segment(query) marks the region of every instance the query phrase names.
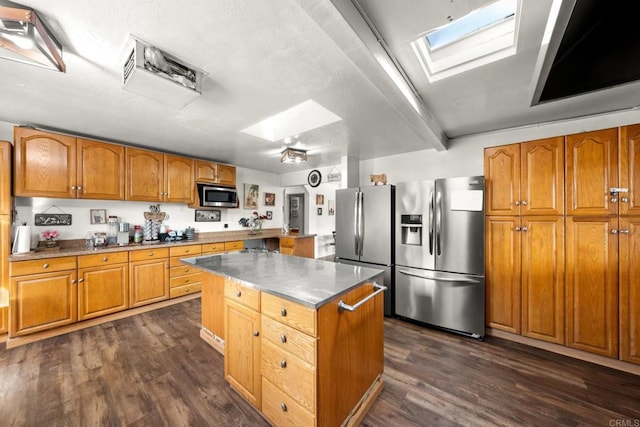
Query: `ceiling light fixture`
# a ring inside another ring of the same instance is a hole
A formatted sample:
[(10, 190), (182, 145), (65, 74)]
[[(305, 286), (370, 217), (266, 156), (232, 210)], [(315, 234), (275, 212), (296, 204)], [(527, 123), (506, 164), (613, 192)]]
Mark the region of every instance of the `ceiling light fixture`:
[(11, 60), (41, 67), (66, 73), (66, 66), (62, 58), (62, 48), (60, 44), (47, 29), (34, 10), (22, 8), (0, 6), (0, 57)]
[(306, 162), (308, 158), (305, 150), (302, 150), (290, 148), (286, 148), (281, 154), (281, 163), (297, 163)]

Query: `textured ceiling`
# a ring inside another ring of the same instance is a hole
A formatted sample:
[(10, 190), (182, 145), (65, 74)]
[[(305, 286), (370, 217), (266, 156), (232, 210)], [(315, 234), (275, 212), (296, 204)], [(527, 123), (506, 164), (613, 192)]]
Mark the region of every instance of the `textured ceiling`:
[[(362, 0), (358, 1), (391, 49), (422, 99), (419, 112), (413, 110), (375, 60), (381, 47), (350, 0), (196, 0), (180, 2), (153, 0), (73, 1), (24, 0), (21, 4), (35, 8), (63, 45), (67, 74), (63, 74), (0, 59), (0, 120), (18, 124), (26, 124), (236, 164), (243, 167), (277, 173), (335, 164), (345, 155), (365, 159), (431, 148), (446, 149), (447, 138), (614, 110), (640, 104), (636, 91), (615, 88), (597, 94), (531, 107), (541, 40), (552, 0), (525, 1), (517, 56), (434, 84), (427, 82), (406, 42), (431, 25), (483, 1), (441, 0)], [(179, 110), (121, 89), (120, 66), (125, 45), (130, 33), (205, 71), (201, 97)], [(309, 152), (310, 162), (303, 165), (280, 164), (279, 157), (284, 144), (270, 142), (239, 132), (244, 128), (310, 98), (344, 119), (299, 136), (299, 140)]]

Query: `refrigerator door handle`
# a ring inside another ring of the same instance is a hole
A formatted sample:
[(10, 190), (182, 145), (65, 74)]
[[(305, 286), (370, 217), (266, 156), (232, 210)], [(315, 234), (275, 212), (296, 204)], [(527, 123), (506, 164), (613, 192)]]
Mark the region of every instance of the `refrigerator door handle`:
[(421, 275), (406, 271), (398, 270), (398, 272), (405, 275), (423, 279), (438, 281), (443, 282), (447, 282), (470, 283), (481, 283), (481, 280), (467, 279), (440, 278), (436, 277), (432, 277)]
[(436, 199), (436, 255), (438, 256), (442, 254), (442, 250), (441, 243), (442, 238), (441, 234), (442, 230), (442, 199), (441, 201), (442, 194), (439, 192), (437, 192)]
[(355, 192), (354, 209), (354, 231), (355, 251), (355, 257), (359, 256), (359, 192)]
[(429, 254), (433, 256), (434, 244), (433, 240), (434, 234), (434, 226), (433, 222), (434, 210), (434, 197), (433, 192), (430, 193), (429, 206)]
[(364, 215), (363, 202), (364, 204), (363, 196), (363, 192), (358, 192), (359, 205), (358, 210), (359, 208), (359, 223), (358, 232), (359, 242), (358, 249), (359, 247), (358, 256), (362, 257), (363, 253), (363, 249), (364, 245), (363, 246), (364, 228)]

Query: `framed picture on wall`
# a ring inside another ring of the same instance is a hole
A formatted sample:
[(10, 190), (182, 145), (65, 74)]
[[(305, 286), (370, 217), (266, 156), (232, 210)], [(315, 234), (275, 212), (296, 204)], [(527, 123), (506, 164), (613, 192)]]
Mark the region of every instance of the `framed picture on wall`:
[(266, 211), (266, 218), (267, 220), (271, 220), (273, 219), (273, 215), (272, 211)]
[(335, 215), (335, 201), (333, 200), (328, 200), (328, 215)]
[(259, 189), (259, 185), (255, 184), (250, 184), (244, 183), (244, 209), (258, 209)]
[(221, 221), (221, 210), (195, 210), (195, 222), (217, 222)]
[(323, 205), (324, 203), (324, 195), (322, 194), (317, 194), (316, 197), (316, 205)]
[(275, 204), (275, 193), (266, 193), (265, 191), (264, 196), (264, 205), (267, 206), (274, 206)]
[(107, 216), (106, 215), (106, 209), (90, 209), (90, 218), (91, 224), (106, 224), (106, 220)]
[(322, 214), (323, 209), (324, 208), (320, 207), (318, 208), (317, 209), (317, 215), (321, 216)]
[(296, 199), (292, 199), (291, 202), (291, 207), (294, 208), (298, 208), (298, 200)]

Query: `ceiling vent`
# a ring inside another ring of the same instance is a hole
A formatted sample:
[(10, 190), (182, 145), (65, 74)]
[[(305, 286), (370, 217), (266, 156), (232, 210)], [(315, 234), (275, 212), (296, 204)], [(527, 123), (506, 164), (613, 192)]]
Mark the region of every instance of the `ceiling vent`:
[(163, 51), (137, 38), (131, 37), (123, 55), (122, 72), (122, 87), (126, 90), (173, 107), (180, 108), (187, 105), (201, 94), (201, 86), (202, 72), (194, 67)]

